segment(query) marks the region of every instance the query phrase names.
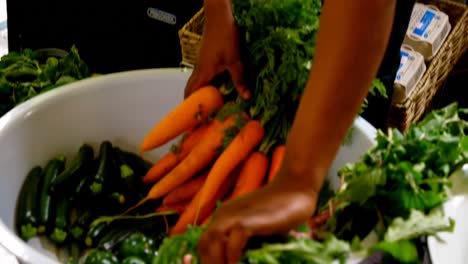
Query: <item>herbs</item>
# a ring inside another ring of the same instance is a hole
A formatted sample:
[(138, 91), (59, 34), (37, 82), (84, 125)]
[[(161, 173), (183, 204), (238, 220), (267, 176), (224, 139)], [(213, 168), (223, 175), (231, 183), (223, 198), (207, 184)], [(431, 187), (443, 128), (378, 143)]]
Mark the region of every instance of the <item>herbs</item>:
[(27, 49), (22, 52), (11, 52), (0, 59), (0, 115), (1, 116), (17, 105), (37, 95), (74, 81), (86, 78), (90, 76), (90, 72), (87, 66), (82, 62), (78, 53), (77, 49), (73, 46), (68, 54), (64, 58), (46, 57), (39, 51), (35, 51)]
[(259, 249), (251, 250), (247, 251), (242, 263), (249, 264), (278, 264), (283, 263), (306, 264), (330, 264), (337, 260), (341, 261), (338, 263), (345, 263), (346, 258), (350, 252), (350, 247), (348, 243), (337, 239), (333, 236), (329, 236), (324, 242), (319, 242), (306, 238), (290, 238), (288, 242), (279, 244), (266, 244)]
[[(458, 108), (457, 104), (452, 104), (444, 108), (430, 113), (419, 124), (415, 125), (404, 135), (394, 129), (388, 136), (379, 131), (377, 138), (377, 145), (362, 156), (361, 161), (345, 166), (338, 172), (344, 183), (335, 195), (325, 185), (320, 196), (319, 213), (329, 209), (326, 204), (336, 206), (334, 214), (320, 230), (312, 230), (319, 239), (315, 240), (301, 236), (297, 237), (289, 236), (286, 241), (274, 243), (265, 241), (259, 248), (248, 248), (243, 257), (242, 264), (311, 263), (331, 263), (336, 260), (344, 262), (353, 249), (369, 254), (380, 251), (384, 256), (384, 263), (420, 263), (420, 237), (436, 235), (440, 232), (452, 232), (455, 223), (450, 219), (446, 219), (440, 207), (448, 198), (447, 192), (451, 186), (449, 176), (462, 165), (468, 162), (468, 122), (461, 118), (468, 110)], [(165, 239), (163, 245), (159, 250), (159, 256), (154, 264), (161, 263), (178, 263), (186, 253), (193, 255), (193, 263), (198, 263), (197, 252), (197, 243), (203, 229), (195, 227), (183, 234)], [(369, 248), (363, 248), (359, 241), (368, 236), (372, 230), (377, 234), (378, 242)]]
[[(240, 97), (235, 100), (245, 112), (252, 118), (260, 121), (270, 135), (264, 139), (261, 152), (266, 152), (277, 144), (281, 144), (285, 142), (309, 76), (315, 53), (315, 47), (319, 25), (319, 20), (322, 6), (320, 0), (233, 0), (233, 12), (239, 30), (241, 41), (241, 55), (245, 70), (246, 84), (254, 91), (251, 100), (243, 101)], [(384, 84), (376, 80), (370, 88), (370, 95), (380, 95), (386, 97), (386, 90)], [(228, 82), (223, 92), (235, 91), (232, 82)], [(367, 106), (367, 100), (362, 104), (362, 110)]]
[(254, 0), (246, 1), (234, 0), (233, 5), (234, 15), (241, 35), (242, 59), (249, 74), (246, 77), (247, 85), (253, 89), (253, 97), (243, 105), (250, 117), (261, 121), (267, 131), (273, 130), (277, 131), (277, 139), (284, 142), (293, 119), (299, 100), (307, 81), (314, 52), (315, 41), (317, 33), (321, 4), (320, 0), (274, 0), (262, 1)]
[(153, 260), (152, 264), (180, 264), (183, 256), (187, 254), (191, 254), (193, 256), (191, 264), (198, 264), (199, 262), (197, 255), (198, 255), (197, 248), (198, 241), (204, 229), (197, 227), (188, 227), (187, 231), (180, 235), (176, 235), (169, 238), (165, 238), (160, 248), (159, 248), (157, 257)]
[[(397, 261), (417, 260), (418, 255), (413, 259), (413, 250), (419, 237), (453, 230), (454, 221), (445, 219), (439, 208), (448, 198), (448, 191), (451, 185), (449, 176), (468, 161), (468, 148), (466, 144), (468, 129), (468, 122), (460, 118), (467, 110), (461, 109), (454, 103), (444, 108), (430, 113), (418, 124), (411, 127), (407, 133), (403, 135), (396, 129), (390, 130), (388, 136), (379, 131), (376, 139), (377, 145), (363, 156), (360, 162), (347, 165), (340, 170), (339, 174), (344, 183), (333, 200), (340, 204), (332, 217), (322, 229), (334, 234), (339, 238), (349, 241), (356, 237), (362, 238), (368, 235), (373, 229), (382, 241), (371, 250), (382, 250), (391, 255)], [(403, 253), (403, 247), (408, 250), (404, 256), (396, 253)]]

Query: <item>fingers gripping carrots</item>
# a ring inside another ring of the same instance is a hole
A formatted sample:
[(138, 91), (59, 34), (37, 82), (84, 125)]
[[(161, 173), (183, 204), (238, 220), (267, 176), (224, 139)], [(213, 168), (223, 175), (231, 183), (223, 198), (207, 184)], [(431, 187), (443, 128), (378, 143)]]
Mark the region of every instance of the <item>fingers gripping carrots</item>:
[[(209, 217), (213, 212), (216, 207), (217, 202), (221, 199), (227, 194), (234, 184), (237, 178), (235, 173), (231, 173), (227, 179), (221, 184), (220, 188), (216, 190), (214, 194), (214, 198), (207, 203), (201, 208), (199, 208), (199, 204), (202, 193), (201, 189), (194, 198), (189, 204), (184, 211), (180, 216), (177, 222), (170, 232), (172, 236), (173, 235), (182, 233), (186, 231), (188, 225), (193, 224), (198, 225), (205, 219)], [(198, 211), (198, 219), (195, 218)]]
[(199, 124), (209, 115), (223, 106), (223, 99), (221, 94), (218, 89), (212, 86), (207, 86), (198, 90), (192, 94), (160, 121), (150, 132), (144, 139), (140, 147), (141, 150), (146, 151), (160, 146), (166, 143)]
[[(194, 225), (207, 224), (212, 217), (218, 201), (226, 201), (237, 198), (259, 189), (265, 182), (267, 176), (267, 182), (272, 181), (279, 169), (284, 156), (285, 145), (276, 146), (271, 157), (271, 164), (269, 169), (270, 160), (266, 153), (275, 145), (277, 134), (270, 132), (266, 137), (263, 125), (257, 120), (250, 119), (244, 111), (235, 104), (229, 103), (223, 105), (223, 98), (216, 88), (208, 86), (195, 92), (159, 122), (145, 138), (141, 145), (141, 150), (148, 150), (161, 146), (181, 134), (186, 133), (175, 150), (168, 153), (151, 167), (143, 179), (146, 184), (155, 182), (145, 199), (135, 206), (136, 207), (148, 200), (163, 199), (162, 204), (156, 211), (174, 211), (181, 215), (171, 231), (172, 235), (184, 232), (188, 225)], [(212, 119), (212, 114), (217, 115)]]
[(284, 156), (286, 148), (285, 145), (280, 145), (276, 147), (272, 155), (272, 159), (270, 169), (268, 176), (268, 182), (274, 181), (273, 180), (277, 174), (281, 166)]

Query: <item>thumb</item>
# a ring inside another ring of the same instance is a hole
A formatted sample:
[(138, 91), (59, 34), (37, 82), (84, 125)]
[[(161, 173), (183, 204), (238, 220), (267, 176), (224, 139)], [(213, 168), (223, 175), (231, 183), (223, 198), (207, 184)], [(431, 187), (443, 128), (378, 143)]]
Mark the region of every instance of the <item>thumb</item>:
[(236, 62), (238, 63), (233, 64), (228, 67), (228, 70), (230, 74), (237, 91), (241, 97), (245, 99), (249, 99), (251, 96), (251, 92), (246, 85), (244, 81), (243, 74), (243, 66), (241, 62)]

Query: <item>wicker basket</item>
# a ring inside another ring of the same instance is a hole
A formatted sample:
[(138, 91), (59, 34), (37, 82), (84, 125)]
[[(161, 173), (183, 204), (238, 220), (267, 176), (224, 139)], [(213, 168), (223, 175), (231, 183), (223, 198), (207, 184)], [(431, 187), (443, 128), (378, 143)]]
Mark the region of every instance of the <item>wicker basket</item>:
[(452, 1), (442, 0), (421, 0), (422, 3), (434, 5), (440, 10), (448, 15), (452, 29), (443, 45), (430, 63), (426, 72), (422, 78), (404, 101), (400, 103), (392, 105), (389, 116), (388, 125), (391, 127), (396, 127), (402, 131), (406, 131), (410, 125), (420, 120), (427, 111), (436, 93), (446, 80), (449, 74), (461, 56), (467, 51), (468, 45), (468, 5)]
[(182, 64), (189, 67), (193, 67), (195, 65), (203, 31), (204, 17), (204, 9), (202, 8), (179, 30), (179, 36), (181, 48), (182, 56)]
[[(433, 98), (436, 93), (446, 80), (449, 74), (459, 59), (468, 48), (468, 6), (465, 4), (447, 0), (418, 0), (418, 2), (434, 5), (440, 10), (448, 15), (452, 29), (442, 46), (431, 62), (422, 78), (404, 101), (400, 103), (392, 105), (389, 116), (388, 126), (397, 128), (404, 132), (412, 124), (420, 120), (427, 110)], [(190, 67), (195, 65), (196, 60), (203, 29), (204, 17), (203, 8), (179, 31), (182, 52), (183, 64)]]

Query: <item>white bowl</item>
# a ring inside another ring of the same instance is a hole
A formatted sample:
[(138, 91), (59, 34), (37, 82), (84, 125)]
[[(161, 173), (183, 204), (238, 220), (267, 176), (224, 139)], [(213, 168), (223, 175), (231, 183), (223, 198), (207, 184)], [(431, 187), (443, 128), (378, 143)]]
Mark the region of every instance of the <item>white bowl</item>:
[[(51, 252), (45, 249), (47, 245), (39, 243), (36, 238), (26, 244), (14, 234), (14, 213), (18, 192), (27, 172), (35, 165), (44, 166), (48, 159), (58, 154), (65, 154), (69, 159), (83, 142), (89, 142), (95, 146), (104, 140), (109, 140), (118, 145), (129, 150), (136, 151), (144, 135), (171, 109), (183, 99), (183, 89), (190, 72), (183, 72), (179, 69), (154, 69), (117, 73), (76, 82), (36, 97), (12, 110), (0, 119), (0, 175), (0, 244), (14, 254), (24, 263), (44, 264), (57, 263), (57, 257)], [(357, 161), (363, 153), (373, 145), (376, 133), (375, 129), (360, 117), (355, 123), (353, 137), (350, 145), (342, 146), (330, 171), (330, 177), (337, 183), (336, 171), (346, 163)], [(168, 150), (169, 145), (147, 154), (146, 158), (155, 161), (160, 155)]]

